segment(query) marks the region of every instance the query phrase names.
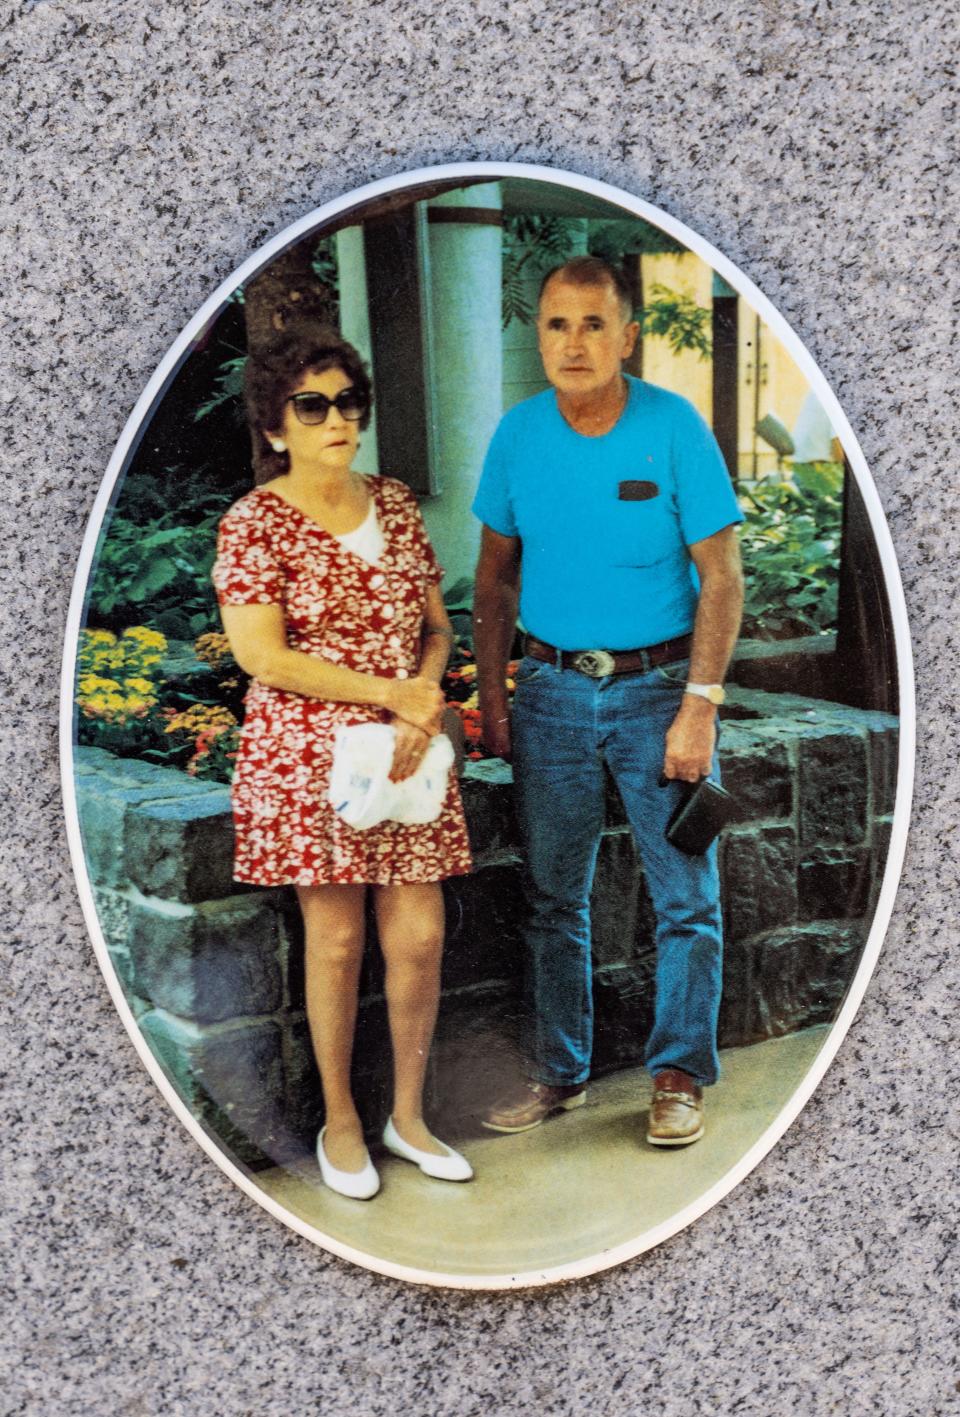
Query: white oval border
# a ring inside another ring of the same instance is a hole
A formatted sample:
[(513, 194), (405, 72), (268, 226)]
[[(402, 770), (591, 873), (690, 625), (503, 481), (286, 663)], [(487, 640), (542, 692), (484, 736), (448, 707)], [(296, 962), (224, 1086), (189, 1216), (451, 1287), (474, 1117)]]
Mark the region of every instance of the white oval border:
[[(760, 291), (726, 257), (686, 225), (647, 202), (601, 181), (536, 164), (464, 161), (417, 169), (370, 183), (319, 206), (272, 238), (216, 288), (171, 346), (131, 412), (101, 482), (81, 548), (67, 616), (61, 680), (60, 749), (62, 788), (70, 851), (85, 921), (113, 1002), (144, 1065), (166, 1101), (193, 1138), (236, 1185), (276, 1218), (323, 1249), (370, 1270), (400, 1280), (438, 1287), (477, 1290), (519, 1289), (567, 1281), (598, 1273), (637, 1256), (679, 1232), (729, 1193), (769, 1152), (809, 1100), (837, 1052), (856, 1013), (874, 969), (889, 922), (905, 854), (913, 787), (916, 728), (914, 678), (906, 605), (895, 552), (878, 494), (852, 429), (824, 376), (791, 327)], [(828, 414), (854, 472), (881, 559), (892, 619), (899, 688), (900, 728), (896, 801), (884, 878), (861, 961), (841, 1009), (810, 1070), (773, 1123), (727, 1173), (693, 1203), (631, 1241), (572, 1263), (528, 1272), (472, 1276), (450, 1275), (396, 1264), (350, 1247), (309, 1225), (265, 1195), (212, 1141), (173, 1089), (137, 1026), (109, 956), (93, 900), (80, 833), (74, 783), (73, 744), (73, 686), (81, 615), (95, 548), (117, 481), (143, 422), (188, 348), (230, 294), (286, 246), (346, 210), (412, 186), (453, 179), (472, 180), (525, 177), (596, 196), (654, 224), (697, 254), (754, 307), (791, 355)]]

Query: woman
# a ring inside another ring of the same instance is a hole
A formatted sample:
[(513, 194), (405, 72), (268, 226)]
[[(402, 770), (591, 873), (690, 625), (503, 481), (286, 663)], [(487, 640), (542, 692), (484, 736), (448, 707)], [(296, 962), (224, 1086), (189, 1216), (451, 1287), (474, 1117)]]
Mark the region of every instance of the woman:
[(470, 871), (469, 845), (455, 775), (451, 775), (441, 815), (431, 824), (411, 826), (389, 821), (360, 832), (345, 823), (326, 802), (335, 733), (339, 725), (378, 721), (392, 723), (396, 741), (390, 777), (397, 782), (413, 775), (439, 725), (444, 702), (439, 685), (453, 637), (438, 585), (442, 577), (411, 492), (401, 482), (352, 471), (359, 431), (369, 423), (371, 387), (358, 353), (333, 333), (324, 331), (309, 339), (289, 339), (266, 357), (248, 361), (246, 399), (251, 428), (280, 474), (235, 502), (221, 523), (214, 577), (225, 630), (237, 662), (252, 678), (232, 791), (236, 833), (235, 879), (261, 886), (294, 885), (305, 926), (307, 1015), (324, 1094), (326, 1120), (316, 1145), (325, 1184), (343, 1194), (366, 1200), (380, 1188), (349, 1087), (364, 935), (365, 895), (372, 889), (381, 950), (394, 1066), (394, 1102), (383, 1138), (388, 1149), (442, 1179), (468, 1180), (472, 1173), (467, 1161), (431, 1135), (421, 1114), (424, 1074), (437, 1012), (444, 919), (440, 879)]

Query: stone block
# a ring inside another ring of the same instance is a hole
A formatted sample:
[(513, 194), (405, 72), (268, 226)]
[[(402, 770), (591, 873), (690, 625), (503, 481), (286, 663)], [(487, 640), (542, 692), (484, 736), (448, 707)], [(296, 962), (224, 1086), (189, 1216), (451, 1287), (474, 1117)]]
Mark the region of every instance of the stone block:
[(794, 770), (790, 760), (789, 739), (785, 736), (781, 739), (740, 724), (722, 724), (720, 739), (721, 781), (736, 799), (739, 821), (746, 822), (789, 817), (794, 809)]
[(601, 840), (591, 898), (591, 928), (593, 957), (599, 965), (629, 962), (634, 957), (637, 926), (638, 902), (641, 887), (642, 875), (630, 831), (606, 832)]
[(122, 758), (101, 749), (80, 745), (74, 749), (74, 767), (77, 774), (87, 778), (93, 775), (99, 780), (105, 792), (112, 787), (143, 789), (152, 800), (174, 800), (184, 797), (198, 797), (221, 791), (222, 787), (208, 781), (194, 779), (178, 768), (163, 767), (137, 758)]
[(646, 879), (641, 868), (639, 888), (636, 900), (636, 912), (633, 951), (633, 962), (635, 966), (648, 961), (655, 961), (656, 953), (656, 938), (657, 920)]
[(231, 1027), (198, 1025), (153, 1008), (138, 1021), (145, 1038), (190, 1111), (238, 1161), (253, 1167), (288, 1156), (291, 1142), (285, 1116), (280, 1028), (271, 1022), (250, 1023)]
[(88, 745), (73, 743), (73, 772), (76, 779), (107, 772), (117, 760), (115, 756), (105, 750)]
[(871, 883), (870, 896), (871, 906), (875, 903), (883, 884), (890, 849), (892, 828), (892, 819), (888, 817), (876, 820), (873, 825), (873, 837), (871, 855)]
[(302, 1012), (305, 1007), (304, 934), (302, 915), (295, 894), (291, 891), (282, 890), (276, 893), (276, 905), (279, 948), (278, 955), (283, 982), (283, 992), (285, 1007), (292, 1012)]
[(118, 948), (126, 950), (129, 931), (130, 904), (127, 893), (122, 890), (94, 884), (92, 890), (97, 917), (108, 949)]
[(236, 890), (232, 877), (233, 826), (229, 792), (224, 789), (197, 797), (187, 796), (166, 802), (152, 802), (131, 808), (125, 817), (124, 854), (129, 879), (145, 894), (179, 901), (192, 902), (221, 898)]
[[(164, 804), (174, 809), (177, 804), (202, 802), (205, 798), (224, 803), (226, 790), (208, 782), (197, 782), (183, 772), (134, 759), (122, 759), (96, 748), (77, 747), (73, 755), (79, 821), (87, 867), (93, 883), (116, 887), (124, 887), (132, 877), (126, 850), (126, 829), (131, 814), (147, 806)], [(219, 894), (234, 888), (229, 884)]]
[(519, 831), (515, 815), (512, 777), (506, 764), (501, 764), (502, 772), (491, 773), (485, 777), (465, 777), (460, 782), (460, 790), (468, 825), (471, 847), (475, 857), (481, 857), (485, 854), (519, 849)]
[(645, 1044), (652, 1027), (655, 996), (654, 967), (652, 959), (631, 965), (613, 964), (596, 970), (593, 980), (594, 1018), (594, 1040), (592, 1074), (598, 1075), (616, 1068), (642, 1064)]
[(898, 775), (899, 734), (895, 727), (872, 728), (869, 734), (869, 746), (871, 781), (871, 812), (875, 818), (892, 814), (894, 810)]
[(518, 980), (523, 970), (523, 925), (526, 913), (526, 902), (521, 869), (508, 863), (482, 867), (469, 876), (453, 878), (444, 884), (447, 923), (443, 967), (443, 988), (448, 989), (475, 985), (496, 980)]
[(353, 1055), (352, 1088), (354, 1099), (365, 1128), (371, 1135), (383, 1128), (392, 1100), (392, 1054), (386, 1005), (383, 996), (362, 999), (358, 1012)]
[(867, 911), (871, 881), (871, 854), (867, 849), (840, 847), (816, 847), (809, 850), (800, 864), (798, 874), (800, 919), (807, 920), (861, 917)]
[(208, 902), (196, 907), (138, 900), (131, 909), (129, 947), (140, 995), (150, 998), (155, 1006), (191, 1020), (217, 1021), (274, 1012), (282, 1003), (277, 916), (273, 896), (266, 893)]
[(859, 962), (866, 926), (861, 922), (819, 921), (770, 932), (754, 944), (754, 1013), (753, 1036), (757, 1038), (780, 1035), (834, 1019)]
[(738, 940), (796, 919), (798, 911), (797, 884), (797, 844), (793, 827), (785, 824), (781, 826), (739, 827), (726, 831), (720, 845), (721, 897), (724, 911), (725, 933), (728, 940)]
[(736, 647), (728, 678), (747, 689), (755, 689), (774, 694), (811, 695), (817, 698), (829, 697), (828, 690), (833, 671), (833, 659), (836, 647), (836, 634), (810, 636), (777, 642), (741, 640)]
[(76, 796), (81, 837), (87, 870), (94, 885), (118, 888), (125, 886), (129, 879), (124, 850), (124, 823), (129, 810), (154, 800), (152, 789), (134, 785), (123, 787), (107, 783), (99, 774), (91, 772), (77, 779)]
[(628, 819), (619, 790), (611, 772), (604, 768), (604, 781), (605, 803), (604, 810), (605, 824), (607, 828), (622, 826), (627, 824)]
[(128, 1002), (138, 994), (136, 975), (132, 959), (128, 950), (125, 945), (112, 945), (108, 944), (108, 952), (110, 960), (125, 997)]
[(305, 1019), (299, 1018), (292, 1021), (285, 1031), (283, 1048), (285, 1116), (289, 1130), (296, 1136), (304, 1151), (312, 1153), (315, 1146), (316, 1135), (323, 1123), (324, 1112), (320, 1078), (316, 1065), (308, 1025)]
[(868, 789), (866, 743), (864, 735), (854, 726), (849, 731), (811, 730), (798, 738), (801, 842), (804, 846), (839, 843), (859, 844), (865, 840), (867, 827)]
[(750, 941), (727, 938), (724, 943), (723, 974), (723, 987), (718, 1025), (718, 1046), (722, 1048), (740, 1046), (756, 1040), (753, 971), (753, 948)]

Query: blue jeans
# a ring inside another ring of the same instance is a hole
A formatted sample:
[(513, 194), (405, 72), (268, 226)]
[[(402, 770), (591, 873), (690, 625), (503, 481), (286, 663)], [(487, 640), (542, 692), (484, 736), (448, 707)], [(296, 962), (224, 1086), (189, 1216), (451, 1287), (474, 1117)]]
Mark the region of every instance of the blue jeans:
[(527, 933), (527, 985), (533, 1033), (529, 1048), (539, 1082), (565, 1086), (587, 1080), (590, 1069), (593, 1029), (589, 898), (604, 819), (604, 763), (610, 768), (620, 792), (644, 870), (657, 918), (654, 1026), (644, 1054), (650, 1072), (679, 1067), (704, 1085), (715, 1082), (719, 1074), (716, 1031), (722, 984), (722, 936), (716, 842), (704, 856), (689, 857), (665, 841), (665, 825), (679, 798), (679, 784), (659, 787), (667, 731), (679, 708), (688, 667), (686, 660), (650, 670), (596, 679), (528, 657), (518, 665), (513, 717), (513, 755), (516, 798), (526, 853), (530, 915)]

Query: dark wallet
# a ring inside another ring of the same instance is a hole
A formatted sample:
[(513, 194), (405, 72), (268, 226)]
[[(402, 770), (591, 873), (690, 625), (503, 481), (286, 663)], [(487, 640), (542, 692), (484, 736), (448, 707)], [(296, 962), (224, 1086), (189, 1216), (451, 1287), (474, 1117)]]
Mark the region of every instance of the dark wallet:
[[(666, 839), (674, 846), (688, 855), (699, 855), (704, 853), (724, 826), (738, 817), (736, 801), (729, 792), (709, 778), (705, 778), (696, 783), (684, 783), (682, 796), (667, 825), (665, 833)], [(660, 785), (666, 786), (669, 780), (661, 776)]]

